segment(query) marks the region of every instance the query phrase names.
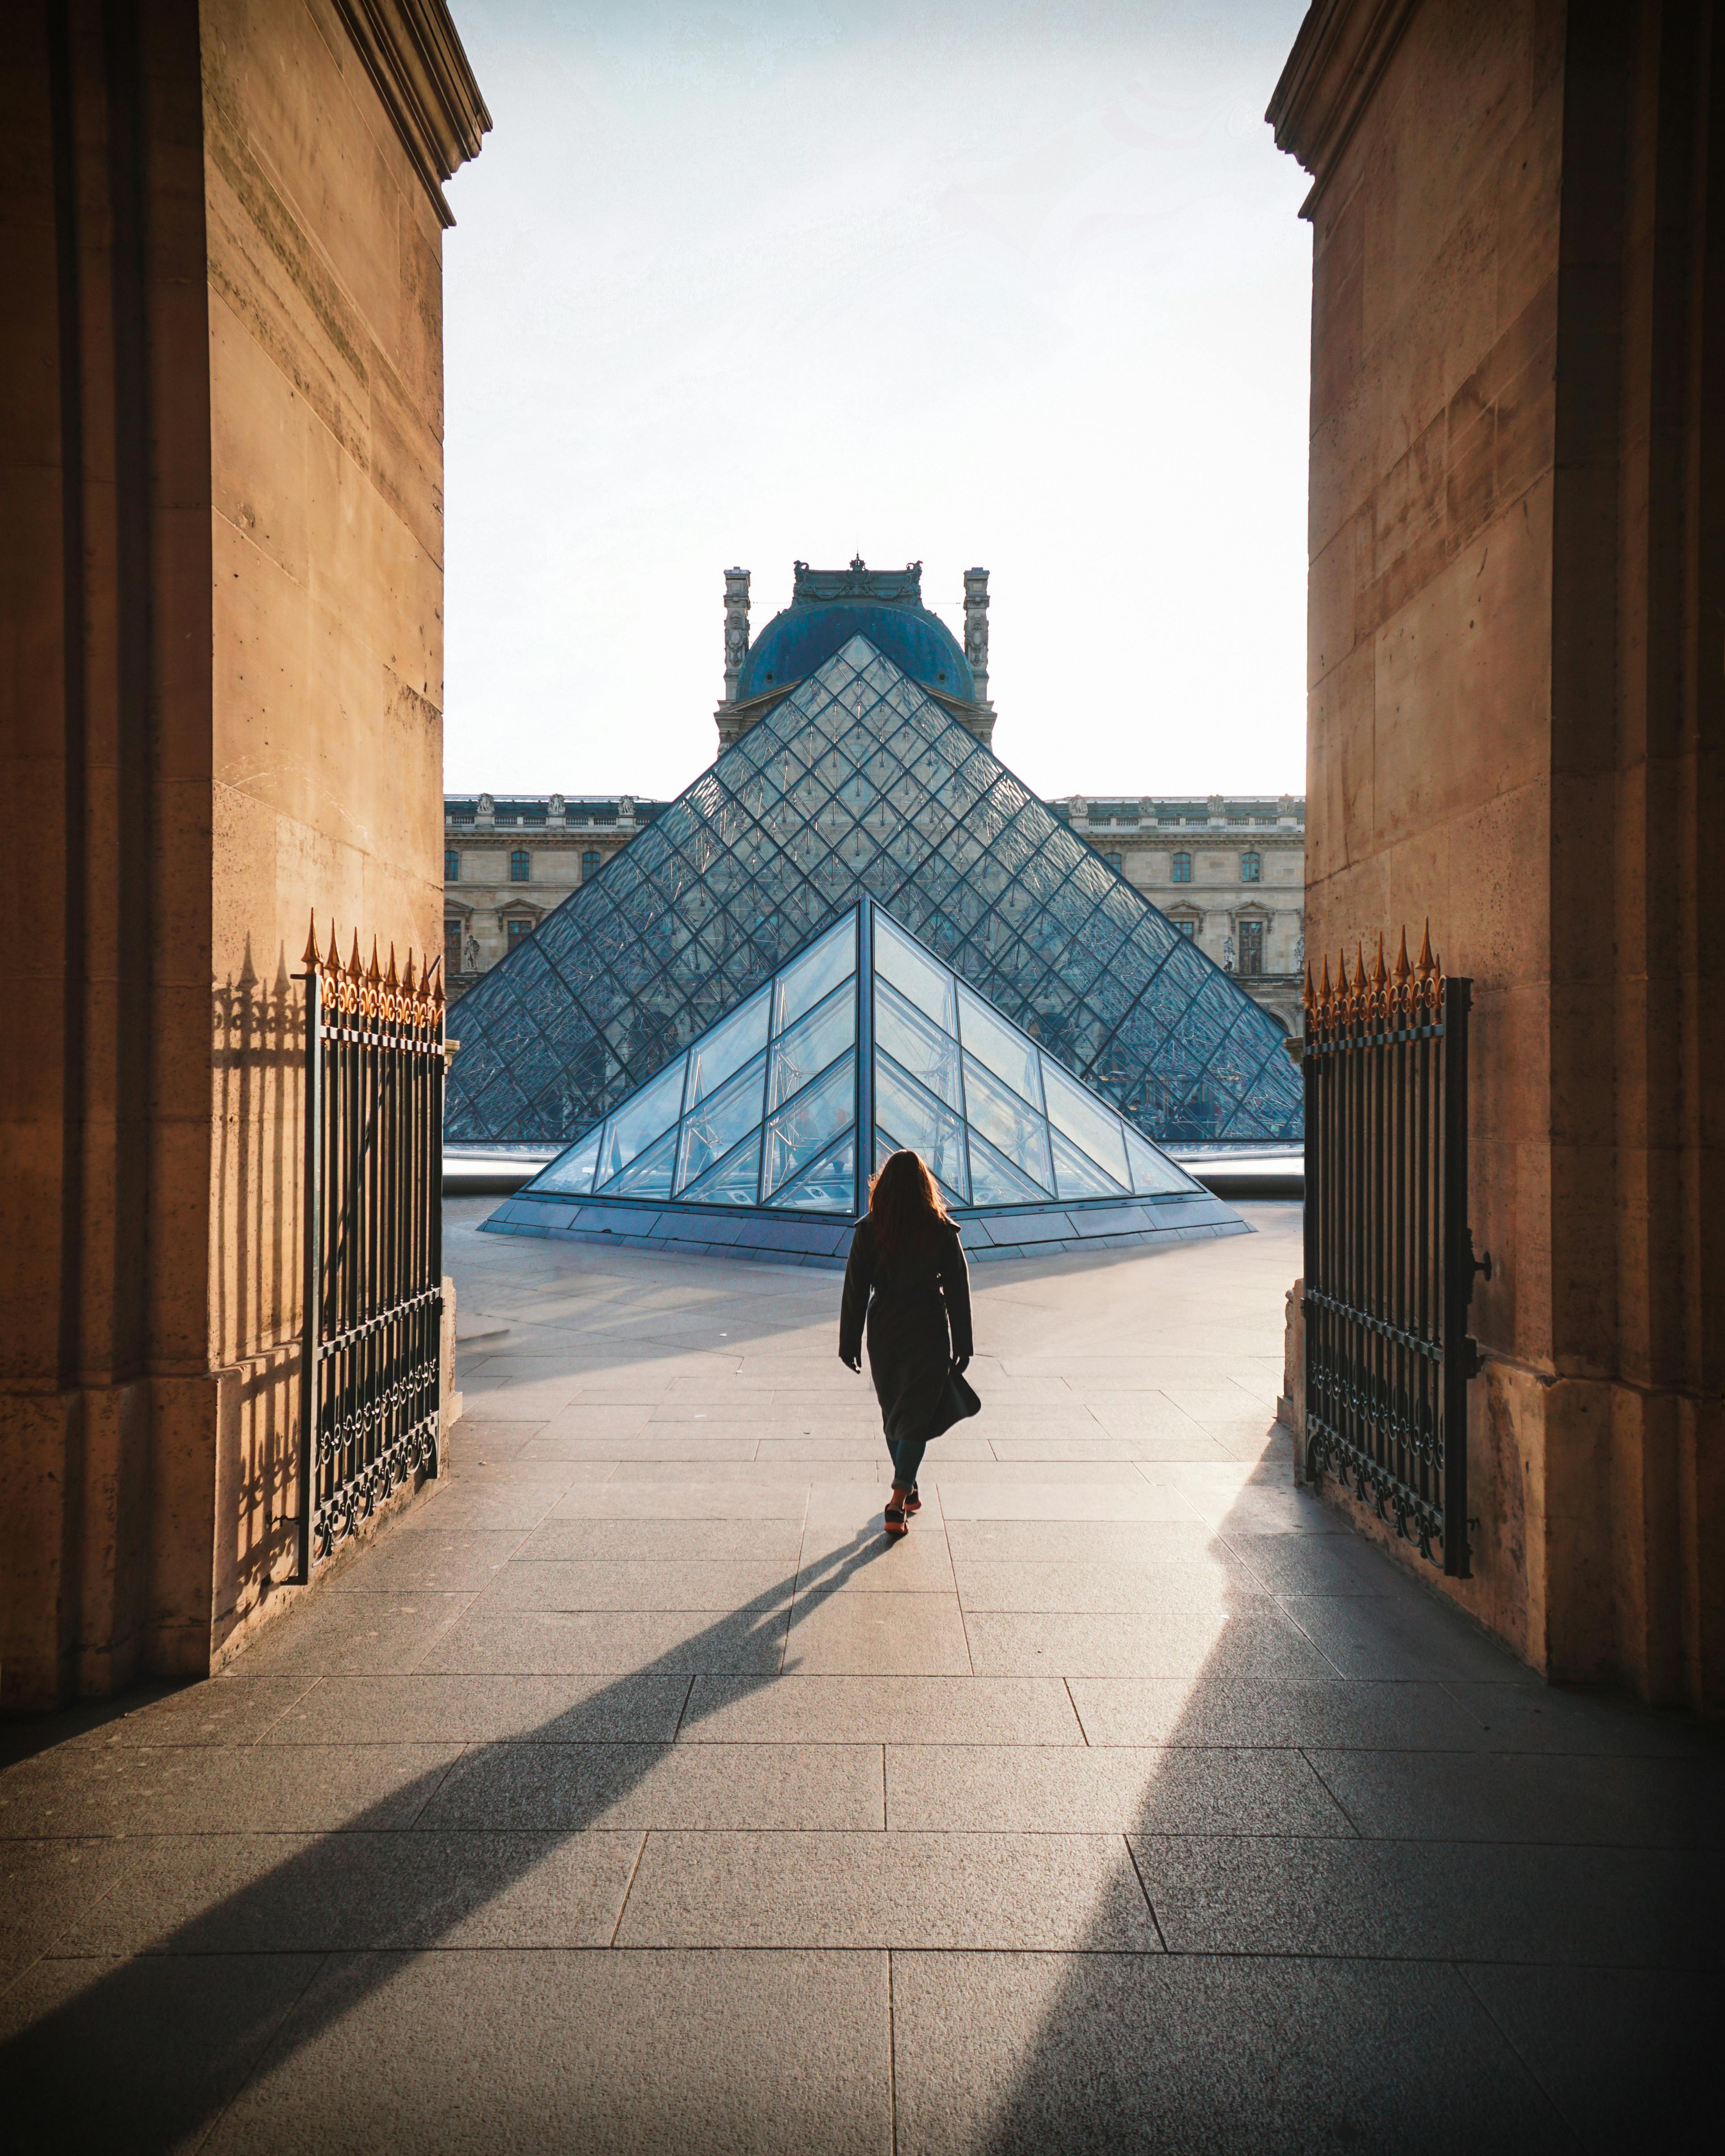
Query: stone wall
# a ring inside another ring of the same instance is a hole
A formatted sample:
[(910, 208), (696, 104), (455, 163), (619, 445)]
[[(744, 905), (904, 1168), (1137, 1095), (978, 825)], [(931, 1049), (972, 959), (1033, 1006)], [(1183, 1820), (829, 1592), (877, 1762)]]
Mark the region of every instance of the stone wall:
[(300, 993), (293, 980), (311, 910), (425, 952), (439, 946), (442, 177), (477, 147), (485, 116), (440, 0), (139, 0), (17, 10), (5, 60), (18, 126), (4, 173), (8, 288), (16, 295), (3, 452), (25, 513), (8, 521), (4, 605), (17, 651), (12, 796), (34, 803), (23, 872), (57, 896), (39, 937), (8, 941), (15, 1009), (5, 1053), (7, 1246), (0, 1373), (7, 1568), (0, 1609), (0, 1697), (18, 1705), (111, 1688), (136, 1673), (203, 1671), (290, 1563), (298, 1357)]
[(1720, 715), (1717, 386), (1720, 228), (1704, 145), (1712, 58), (1700, 10), (1531, 0), (1322, 0), (1309, 13), (1270, 111), (1280, 140), (1314, 173), (1307, 916), (1312, 957), (1425, 921), (1446, 969), (1475, 980), (1472, 1224), (1495, 1265), (1473, 1308), (1486, 1367), (1471, 1390), (1475, 1578), (1443, 1584), (1538, 1667), (1560, 1677), (1619, 1679), (1654, 1697), (1717, 1704), (1725, 1688), (1717, 1537), (1721, 1499), (1716, 1136), (1707, 1106), (1719, 1084), (1712, 942), (1702, 930), (1699, 835), (1713, 786)]

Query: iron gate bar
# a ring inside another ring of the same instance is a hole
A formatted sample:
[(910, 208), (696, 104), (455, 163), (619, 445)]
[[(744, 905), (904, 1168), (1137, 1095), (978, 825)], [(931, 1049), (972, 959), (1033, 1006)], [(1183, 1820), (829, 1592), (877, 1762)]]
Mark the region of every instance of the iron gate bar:
[(1466, 1461), (1467, 1383), (1478, 1370), (1477, 1348), (1465, 1327), (1476, 1273), (1491, 1266), (1475, 1259), (1467, 1222), (1468, 1157), (1467, 1048), (1471, 982), (1443, 977), (1427, 933), (1417, 966), (1409, 966), (1404, 933), (1393, 976), (1385, 971), (1382, 938), (1369, 975), (1361, 949), (1351, 982), (1344, 953), (1333, 988), (1326, 957), (1320, 984), (1307, 978), (1305, 1291), (1306, 1467), (1313, 1481), (1327, 1470), (1433, 1562), (1438, 1544), (1446, 1574), (1469, 1577)]
[(297, 1578), (307, 1581), (314, 1567), (414, 1471), (438, 1474), (441, 1374), (441, 1134), (445, 1058), (444, 994), (436, 961), (428, 961), (416, 983), (413, 959), (399, 979), (393, 947), (387, 970), (361, 965), (357, 933), (344, 967), (332, 927), (328, 955), (319, 955), (314, 921), (305, 957), (307, 1009), (304, 1310)]

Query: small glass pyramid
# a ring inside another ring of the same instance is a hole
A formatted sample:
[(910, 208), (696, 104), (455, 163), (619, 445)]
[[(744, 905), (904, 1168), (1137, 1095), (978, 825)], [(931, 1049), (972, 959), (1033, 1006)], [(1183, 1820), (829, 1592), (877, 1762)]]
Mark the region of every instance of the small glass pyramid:
[(638, 1092), (802, 945), (866, 895), (887, 906), (954, 973), (1143, 1132), (1160, 1143), (1298, 1141), (1304, 1128), (1302, 1091), (1273, 1019), (913, 680), (858, 635), (730, 747), (665, 811), (470, 989), (459, 1003), (460, 1050), (449, 1070), (445, 1129), (451, 1142), (564, 1142)]
[(855, 904), (545, 1168), (485, 1224), (495, 1231), (597, 1237), (814, 1263), (842, 1263), (853, 1224), (866, 1207), (865, 1172), (901, 1146), (916, 1150), (930, 1167), (974, 1257), (1243, 1230), (1245, 1224), (952, 971), (872, 899)]

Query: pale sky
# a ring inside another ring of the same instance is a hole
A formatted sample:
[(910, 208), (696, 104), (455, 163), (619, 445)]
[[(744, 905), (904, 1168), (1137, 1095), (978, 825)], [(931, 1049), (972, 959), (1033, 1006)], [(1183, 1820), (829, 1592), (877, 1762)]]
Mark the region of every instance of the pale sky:
[(755, 634), (789, 598), (792, 563), (924, 563), (924, 600), (962, 635), (962, 571), (989, 568), (996, 752), (1044, 794), (1301, 791), (1310, 231), (1296, 216), (1308, 182), (1275, 147), (1261, 116), (1302, 13), (1301, 0), (739, 0), (717, 6), (660, 0), (454, 0), (455, 16), (495, 125), (482, 153), (448, 188), (459, 223), (445, 238), (447, 590), (446, 782), (451, 789), (675, 795), (713, 758), (722, 676), (722, 570), (751, 568)]

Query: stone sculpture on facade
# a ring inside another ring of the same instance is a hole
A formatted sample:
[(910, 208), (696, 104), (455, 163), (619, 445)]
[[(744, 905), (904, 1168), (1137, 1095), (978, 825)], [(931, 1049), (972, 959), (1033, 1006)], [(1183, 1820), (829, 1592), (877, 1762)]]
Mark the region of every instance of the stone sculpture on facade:
[(749, 644), (750, 571), (734, 567), (725, 572), (725, 697), (728, 702), (735, 700)]

